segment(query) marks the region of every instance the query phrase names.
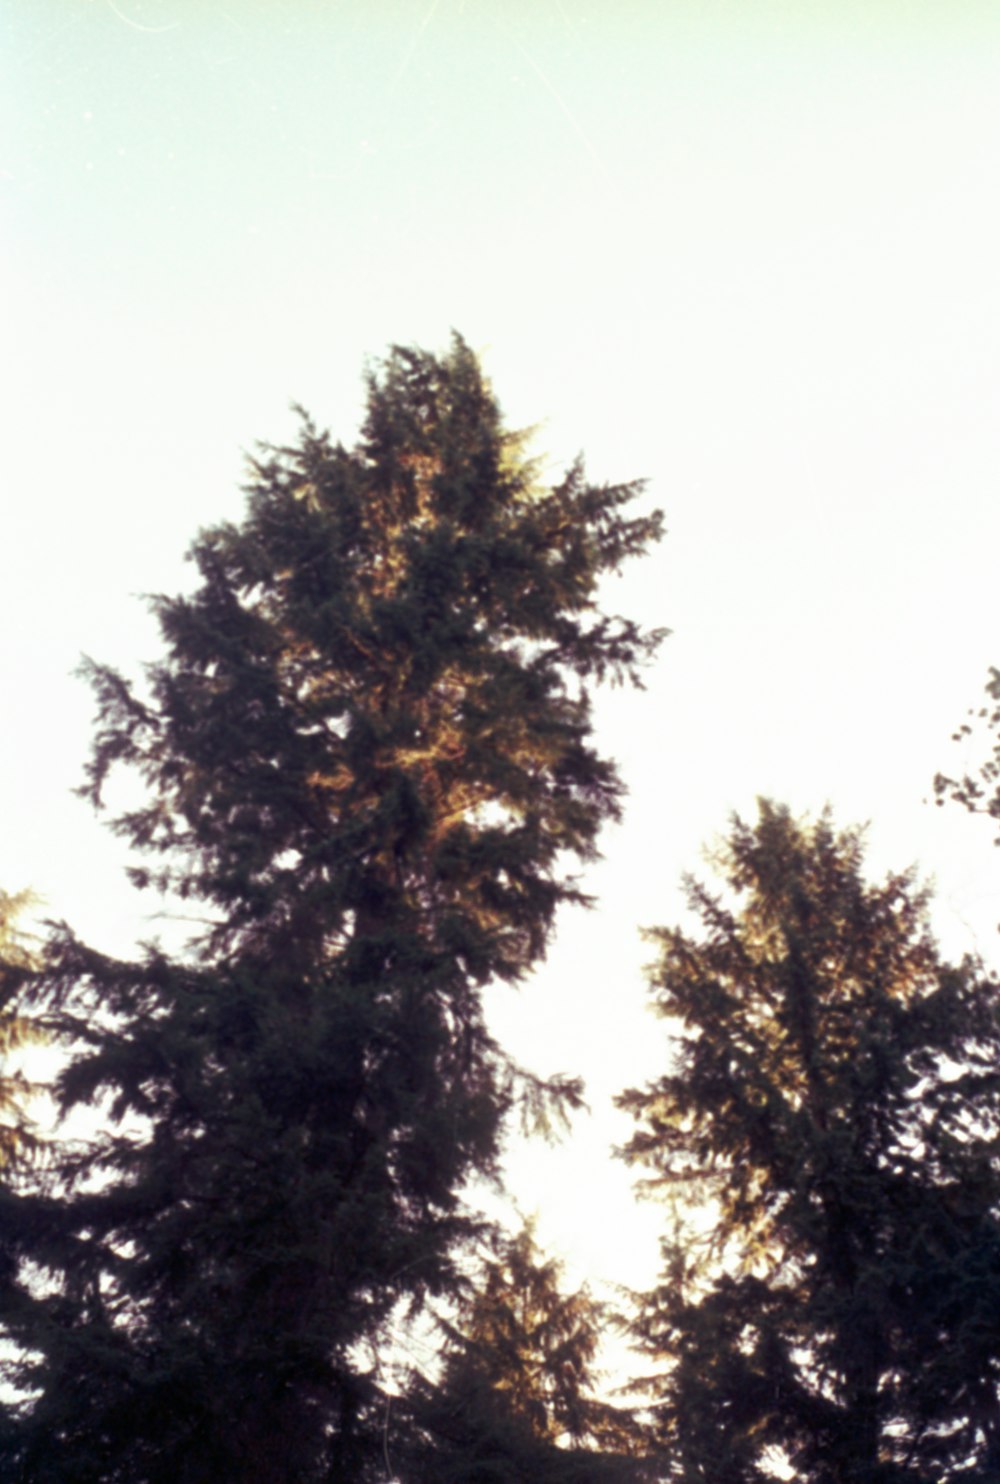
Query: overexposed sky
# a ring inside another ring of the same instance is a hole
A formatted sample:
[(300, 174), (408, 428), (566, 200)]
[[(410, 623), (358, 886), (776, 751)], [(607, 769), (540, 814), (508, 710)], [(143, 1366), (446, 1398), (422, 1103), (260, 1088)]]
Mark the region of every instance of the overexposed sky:
[(132, 669), (158, 652), (155, 630), (135, 596), (188, 582), (181, 557), (199, 525), (239, 515), (243, 448), (290, 433), (292, 398), (349, 442), (359, 413), (363, 361), (395, 341), (443, 348), (453, 326), (481, 353), (512, 425), (540, 424), (535, 445), (557, 473), (582, 448), (595, 479), (647, 477), (670, 533), (655, 554), (608, 590), (608, 602), (672, 630), (643, 696), (612, 692), (598, 708), (600, 735), (631, 786), (630, 812), (588, 879), (600, 909), (566, 918), (548, 964), (518, 996), (494, 995), (496, 1026), (537, 1069), (585, 1073), (595, 1114), (556, 1154), (518, 1154), (511, 1177), (523, 1208), (539, 1208), (541, 1237), (595, 1278), (639, 1282), (653, 1264), (653, 1213), (634, 1217), (627, 1172), (607, 1161), (610, 1094), (655, 1073), (664, 1053), (660, 1030), (644, 1014), (638, 925), (677, 919), (680, 873), (700, 867), (699, 849), (762, 792), (814, 811), (829, 800), (843, 824), (870, 818), (873, 870), (916, 862), (939, 883), (938, 929), (949, 950), (994, 952), (1000, 873), (987, 826), (926, 803), (934, 772), (960, 765), (949, 735), (999, 659), (1000, 397), (1000, 8), (971, 0), (2, 0), (0, 7), (4, 462), (0, 478), (0, 885), (33, 887), (92, 941), (121, 953), (157, 926), (123, 880), (121, 849), (71, 794), (88, 748), (92, 704), (70, 672), (82, 650)]

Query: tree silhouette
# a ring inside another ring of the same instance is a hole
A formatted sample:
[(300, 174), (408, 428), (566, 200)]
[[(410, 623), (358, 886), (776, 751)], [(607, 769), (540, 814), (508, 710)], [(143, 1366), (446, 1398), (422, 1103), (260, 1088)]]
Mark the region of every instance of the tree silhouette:
[(784, 809), (764, 802), (754, 827), (737, 820), (717, 860), (727, 889), (721, 896), (691, 883), (690, 903), (702, 920), (701, 938), (665, 928), (652, 934), (661, 955), (651, 977), (654, 1006), (675, 1033), (669, 1069), (659, 1080), (620, 1099), (639, 1125), (624, 1154), (651, 1171), (647, 1184), (673, 1207), (661, 1283), (641, 1300), (635, 1334), (656, 1366), (650, 1379), (673, 1479), (739, 1484), (793, 1476), (813, 1484), (923, 1484), (1000, 1478), (1000, 1221), (997, 991), (974, 963), (943, 964), (926, 928), (926, 897), (904, 873), (872, 886), (864, 880), (859, 832), (835, 832), (828, 818), (801, 825)]
[(45, 969), (24, 987), (23, 1002), (57, 1026), (73, 1053), (56, 1089), (62, 1110), (100, 1109), (108, 1126), (84, 1147), (68, 1142), (48, 1185), (11, 1206), (0, 1242), (22, 1275), (6, 1297), (3, 1318), (19, 1357), (7, 1372), (24, 1394), (0, 1441), (4, 1478), (35, 1481), (284, 1484), (383, 1477), (381, 1363), (394, 1310), (453, 1290), (458, 1252), (476, 1226), (461, 1198), (469, 1177), (494, 1173), (504, 1118), (518, 1104), (541, 1116), (579, 1098), (575, 1082), (530, 1078), (497, 1046), (484, 1023), (480, 987), (491, 979), (518, 981), (543, 956), (559, 904), (586, 900), (566, 866), (593, 858), (601, 825), (619, 813), (622, 788), (614, 766), (591, 745), (590, 689), (601, 680), (634, 680), (659, 638), (599, 609), (598, 582), (659, 536), (659, 516), (625, 517), (639, 485), (591, 486), (576, 465), (554, 489), (541, 486), (470, 351), (458, 337), (444, 357), (398, 347), (368, 376), (367, 412), (357, 446), (348, 451), (304, 416), (297, 444), (263, 451), (253, 464), (245, 520), (203, 531), (191, 549), (199, 580), (191, 596), (154, 600), (166, 650), (140, 690), (107, 666), (87, 666), (98, 699), (98, 730), (85, 793), (99, 807), (109, 771), (124, 764), (143, 780), (148, 799), (112, 825), (145, 858), (131, 876), (204, 916), (204, 930), (179, 954), (151, 945), (136, 962), (111, 959), (63, 930), (50, 944)]

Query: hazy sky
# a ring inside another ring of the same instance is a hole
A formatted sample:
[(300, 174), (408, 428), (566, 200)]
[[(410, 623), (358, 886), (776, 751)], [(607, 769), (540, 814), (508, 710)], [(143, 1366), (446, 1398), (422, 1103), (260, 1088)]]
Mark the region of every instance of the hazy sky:
[(0, 0), (0, 125), (5, 273), (0, 633), (0, 885), (33, 886), (92, 941), (122, 952), (157, 925), (122, 880), (120, 848), (72, 795), (89, 744), (91, 700), (70, 673), (81, 650), (132, 669), (157, 653), (157, 636), (135, 595), (189, 582), (181, 557), (199, 525), (239, 514), (242, 450), (289, 433), (292, 398), (348, 442), (356, 430), (363, 362), (393, 341), (443, 348), (453, 326), (480, 351), (512, 425), (540, 424), (535, 444), (556, 474), (582, 448), (595, 479), (647, 477), (670, 534), (653, 556), (609, 591), (608, 602), (673, 631), (642, 697), (613, 692), (599, 708), (600, 736), (631, 784), (630, 812), (587, 881), (602, 903), (588, 919), (567, 916), (548, 965), (518, 997), (496, 996), (496, 1026), (540, 1070), (584, 1071), (596, 1115), (555, 1155), (518, 1156), (512, 1174), (523, 1207), (540, 1207), (542, 1237), (593, 1276), (632, 1280), (653, 1262), (652, 1218), (632, 1221), (628, 1174), (606, 1161), (609, 1095), (662, 1065), (662, 1033), (644, 1015), (638, 925), (676, 920), (680, 872), (700, 866), (699, 848), (762, 792), (814, 811), (830, 800), (843, 823), (872, 819), (872, 869), (917, 863), (939, 880), (939, 930), (950, 951), (994, 951), (1000, 872), (986, 826), (925, 803), (935, 771), (961, 762), (949, 736), (1000, 656), (998, 455), (1000, 7), (986, 0), (231, 0)]

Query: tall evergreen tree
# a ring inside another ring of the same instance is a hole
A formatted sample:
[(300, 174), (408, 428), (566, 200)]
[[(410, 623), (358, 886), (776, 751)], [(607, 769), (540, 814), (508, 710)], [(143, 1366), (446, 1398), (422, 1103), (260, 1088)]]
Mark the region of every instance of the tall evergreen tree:
[(180, 897), (205, 925), (183, 954), (150, 946), (136, 962), (115, 961), (61, 930), (25, 998), (75, 1049), (56, 1087), (62, 1110), (100, 1109), (108, 1128), (85, 1145), (68, 1144), (49, 1188), (10, 1202), (0, 1241), (22, 1272), (2, 1296), (5, 1330), (21, 1351), (10, 1377), (25, 1395), (0, 1440), (4, 1479), (136, 1484), (293, 1484), (385, 1477), (379, 1362), (396, 1308), (450, 1290), (457, 1250), (474, 1226), (461, 1198), (468, 1179), (495, 1174), (504, 1118), (516, 1103), (538, 1111), (578, 1097), (574, 1082), (534, 1080), (513, 1064), (485, 1027), (480, 988), (490, 980), (519, 981), (544, 953), (559, 904), (587, 900), (566, 867), (593, 858), (601, 825), (618, 814), (623, 785), (591, 741), (590, 688), (604, 679), (633, 681), (660, 638), (598, 608), (599, 580), (660, 535), (660, 517), (624, 514), (639, 485), (591, 486), (576, 465), (554, 489), (541, 487), (470, 351), (458, 337), (443, 358), (399, 347), (368, 377), (366, 418), (354, 449), (334, 442), (305, 416), (295, 446), (265, 450), (253, 465), (246, 519), (204, 531), (191, 550), (200, 581), (191, 596), (154, 600), (166, 647), (141, 692), (111, 668), (90, 664), (100, 723), (85, 793), (98, 805), (110, 770), (126, 764), (144, 780), (148, 801), (114, 820), (114, 829), (148, 859), (131, 871), (136, 884)]
[(652, 1378), (672, 1477), (690, 1484), (752, 1484), (791, 1476), (808, 1484), (919, 1484), (1000, 1479), (1000, 1196), (997, 990), (971, 962), (952, 968), (941, 961), (926, 928), (924, 895), (906, 874), (866, 884), (859, 833), (835, 833), (827, 816), (812, 826), (765, 802), (755, 827), (736, 820), (719, 862), (729, 893), (719, 897), (692, 883), (689, 897), (704, 926), (700, 938), (675, 929), (653, 933), (661, 954), (651, 978), (654, 1006), (674, 1032), (670, 1068), (657, 1082), (620, 1098), (639, 1125), (624, 1154), (650, 1170), (648, 1185), (674, 1203), (661, 1283), (640, 1301), (636, 1336), (656, 1365)]

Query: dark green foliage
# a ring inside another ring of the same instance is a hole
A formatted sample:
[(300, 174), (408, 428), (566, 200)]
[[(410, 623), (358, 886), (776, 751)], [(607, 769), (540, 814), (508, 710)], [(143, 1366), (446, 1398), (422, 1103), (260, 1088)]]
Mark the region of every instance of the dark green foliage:
[(46, 1282), (9, 1285), (1, 1318), (23, 1354), (13, 1378), (35, 1398), (13, 1413), (1, 1459), (4, 1479), (186, 1484), (383, 1478), (384, 1373), (394, 1313), (454, 1287), (456, 1252), (474, 1229), (460, 1196), (469, 1177), (494, 1175), (505, 1116), (516, 1105), (539, 1117), (578, 1099), (576, 1083), (524, 1075), (489, 1037), (478, 988), (491, 979), (519, 980), (543, 955), (559, 904), (584, 900), (566, 864), (592, 858), (601, 825), (618, 814), (622, 789), (613, 765), (591, 747), (589, 689), (593, 681), (634, 679), (659, 638), (597, 609), (598, 580), (659, 536), (659, 519), (623, 515), (638, 487), (593, 488), (575, 467), (555, 490), (539, 488), (469, 350), (458, 338), (445, 358), (398, 348), (369, 380), (367, 415), (357, 447), (346, 451), (304, 417), (300, 442), (255, 461), (245, 521), (206, 530), (191, 550), (200, 579), (191, 597), (155, 600), (167, 656), (151, 666), (143, 695), (113, 670), (90, 664), (100, 722), (85, 793), (99, 806), (109, 770), (124, 763), (144, 779), (148, 801), (113, 825), (146, 859), (133, 878), (184, 900), (205, 928), (181, 956), (150, 948), (137, 963), (111, 961), (61, 930), (25, 999), (75, 1048), (57, 1086), (62, 1109), (99, 1108), (108, 1130), (65, 1154), (51, 1184), (14, 1200), (3, 1234), (7, 1259), (44, 1266)]
[(497, 1240), (497, 1254), (485, 1263), (480, 1279), (460, 1304), (456, 1324), (445, 1325), (447, 1343), (441, 1384), (426, 1389), (416, 1411), (417, 1432), (424, 1442), (403, 1474), (407, 1484), (596, 1484), (635, 1484), (653, 1476), (638, 1456), (643, 1438), (633, 1413), (595, 1398), (594, 1364), (601, 1328), (611, 1322), (607, 1310), (585, 1291), (563, 1292), (561, 1264), (541, 1256), (529, 1222), (514, 1236)]
[(756, 827), (737, 820), (719, 862), (729, 893), (721, 898), (692, 883), (689, 897), (704, 926), (700, 939), (675, 929), (654, 932), (661, 953), (651, 979), (655, 1007), (676, 1033), (669, 1071), (655, 1083), (620, 1098), (639, 1125), (624, 1155), (652, 1171), (647, 1185), (673, 1209), (661, 1284), (641, 1299), (635, 1334), (655, 1365), (651, 1379), (673, 1477), (688, 1484), (748, 1484), (790, 1476), (810, 1484), (923, 1484), (1000, 1478), (1000, 1169), (997, 1158), (1000, 1046), (997, 991), (971, 962), (955, 968), (942, 963), (926, 929), (925, 897), (905, 874), (866, 884), (858, 832), (835, 833), (827, 817), (814, 825), (798, 825), (784, 809), (763, 803)]

